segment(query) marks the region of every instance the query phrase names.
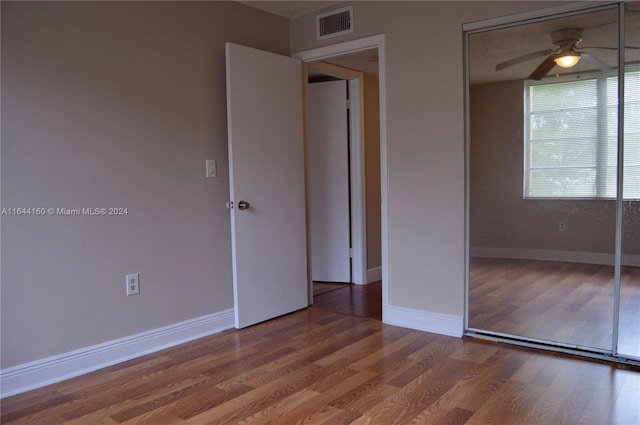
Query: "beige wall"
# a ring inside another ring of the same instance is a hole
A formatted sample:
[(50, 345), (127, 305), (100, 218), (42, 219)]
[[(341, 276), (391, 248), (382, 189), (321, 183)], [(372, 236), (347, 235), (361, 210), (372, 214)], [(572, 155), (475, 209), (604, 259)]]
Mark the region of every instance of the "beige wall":
[[(464, 167), (462, 23), (548, 6), (541, 2), (355, 2), (355, 33), (319, 43), (315, 40), (313, 15), (296, 19), (289, 26), (287, 21), (234, 3), (212, 2), (2, 3), (2, 207), (128, 207), (127, 217), (2, 217), (2, 368), (152, 329), (232, 307), (229, 219), (224, 204), (228, 196), (223, 42), (231, 41), (284, 54), (375, 34), (386, 33), (388, 156), (389, 253), (390, 301), (392, 305), (462, 316), (464, 271)], [(124, 296), (124, 274), (140, 272), (142, 295)], [(204, 179), (204, 159), (218, 160), (218, 179)]]
[(557, 3), (531, 2), (354, 2), (354, 34), (316, 42), (314, 14), (291, 21), (291, 50), (295, 52), (378, 34), (386, 34), (386, 67), (387, 173), (385, 177), (388, 183), (389, 305), (462, 317), (464, 301), (464, 172), (463, 23), (549, 6)]
[[(229, 214), (224, 205), (228, 196), (224, 42), (231, 41), (288, 55), (288, 21), (232, 2), (47, 2), (2, 2), (2, 208), (33, 207), (127, 207), (127, 217), (2, 216), (1, 322), (3, 368), (232, 308), (232, 293)], [(125, 273), (140, 272), (141, 295), (125, 297)], [(217, 159), (218, 177), (210, 180), (204, 177), (205, 159)]]
[(379, 81), (377, 76), (364, 73), (364, 92), (365, 136), (366, 214), (367, 256), (367, 269), (373, 269), (381, 266), (381, 240), (380, 165), (380, 133), (379, 110)]
[[(523, 163), (524, 135), (523, 98), (524, 90), (522, 81), (502, 82), (471, 87), (470, 209), (470, 243), (471, 247), (535, 249), (603, 253), (614, 253), (616, 202), (612, 201), (590, 200), (547, 200), (523, 199)], [(640, 206), (638, 202), (625, 202), (626, 214), (623, 248), (625, 254), (639, 254), (640, 248), (636, 236), (629, 230), (638, 228), (640, 220)], [(566, 222), (566, 232), (559, 232), (559, 221)]]

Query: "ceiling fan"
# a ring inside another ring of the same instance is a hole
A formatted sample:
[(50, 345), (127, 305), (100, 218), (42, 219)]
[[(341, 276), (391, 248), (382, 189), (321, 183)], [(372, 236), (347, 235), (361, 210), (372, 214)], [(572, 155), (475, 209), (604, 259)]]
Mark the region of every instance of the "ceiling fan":
[[(574, 66), (582, 59), (584, 59), (603, 72), (611, 69), (611, 67), (599, 59), (586, 52), (577, 50), (580, 43), (581, 43), (583, 30), (579, 28), (568, 28), (551, 32), (552, 43), (556, 46), (554, 49), (547, 49), (534, 52), (497, 64), (494, 70), (498, 71), (535, 58), (546, 57), (543, 61), (529, 76), (530, 79), (539, 80), (543, 78), (555, 65), (565, 68), (570, 68)], [(607, 49), (616, 49), (605, 47), (582, 47), (582, 49), (590, 48)]]

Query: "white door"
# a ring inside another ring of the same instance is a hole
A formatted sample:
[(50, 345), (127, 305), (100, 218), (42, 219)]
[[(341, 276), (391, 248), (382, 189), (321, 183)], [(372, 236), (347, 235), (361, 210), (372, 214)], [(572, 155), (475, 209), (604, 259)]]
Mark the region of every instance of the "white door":
[(309, 83), (308, 92), (308, 106), (309, 142), (308, 146), (309, 186), (309, 212), (311, 248), (311, 265), (313, 281), (350, 283), (351, 279), (350, 244), (349, 156), (349, 137), (347, 99), (347, 80)]
[[(302, 68), (299, 60), (234, 44), (226, 43), (226, 56), (228, 136), (231, 210), (231, 232), (234, 290), (235, 327), (243, 328), (308, 306), (307, 283), (303, 119), (302, 88)], [(242, 201), (248, 203), (248, 208), (242, 209)]]

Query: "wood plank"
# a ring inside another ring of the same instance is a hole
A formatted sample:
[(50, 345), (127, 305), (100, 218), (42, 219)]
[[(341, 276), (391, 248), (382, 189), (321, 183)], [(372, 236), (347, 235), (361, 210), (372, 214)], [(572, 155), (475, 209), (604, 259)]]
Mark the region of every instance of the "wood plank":
[(313, 297), (314, 307), (325, 309), (330, 311), (382, 320), (382, 283), (379, 281), (365, 285), (343, 284), (335, 290), (320, 294)]
[(322, 308), (312, 307), (247, 329), (231, 330), (34, 391), (4, 399), (0, 403), (1, 423), (12, 425), (103, 424), (147, 425), (304, 423), (309, 424), (391, 424), (582, 423), (586, 424), (633, 423), (639, 419), (640, 368), (607, 363), (465, 338), (454, 338), (385, 325), (378, 320), (331, 312)]

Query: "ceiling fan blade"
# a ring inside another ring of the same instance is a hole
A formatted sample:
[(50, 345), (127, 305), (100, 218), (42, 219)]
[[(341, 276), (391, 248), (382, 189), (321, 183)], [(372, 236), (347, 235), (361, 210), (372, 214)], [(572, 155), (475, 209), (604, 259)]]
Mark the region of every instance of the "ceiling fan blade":
[(502, 62), (496, 65), (495, 70), (498, 71), (529, 60), (549, 55), (553, 51), (550, 49), (546, 49), (527, 54), (504, 62)]
[(555, 65), (555, 62), (553, 56), (548, 56), (529, 76), (530, 79), (539, 80), (543, 78)]
[[(581, 46), (578, 48), (583, 49), (595, 49), (614, 50), (618, 50), (618, 48), (616, 47), (595, 46), (594, 46)], [(625, 46), (625, 49), (638, 50), (640, 50), (640, 47), (634, 46)]]
[(612, 69), (610, 66), (598, 59), (591, 55), (587, 53), (581, 52), (580, 54), (582, 59), (584, 59), (602, 71), (607, 71)]

